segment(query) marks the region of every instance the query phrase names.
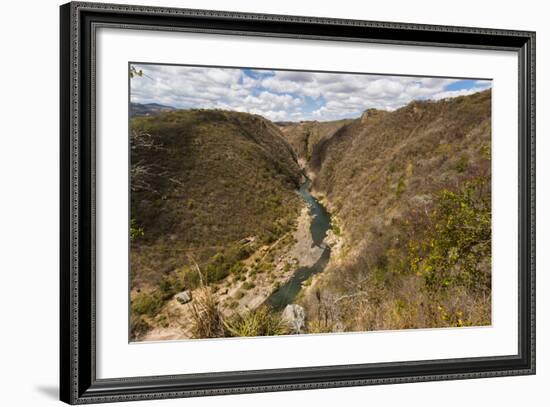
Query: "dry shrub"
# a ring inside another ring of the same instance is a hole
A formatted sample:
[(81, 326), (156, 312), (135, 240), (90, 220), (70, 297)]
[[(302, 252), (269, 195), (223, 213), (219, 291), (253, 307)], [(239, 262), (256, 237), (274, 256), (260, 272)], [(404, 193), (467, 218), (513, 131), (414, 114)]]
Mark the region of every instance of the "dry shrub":
[(323, 283), (318, 283), (315, 288), (301, 298), (300, 303), (305, 308), (307, 317), (307, 333), (317, 333), (340, 332), (345, 330), (343, 326), (341, 308), (338, 306), (342, 298), (332, 292)]
[(138, 315), (132, 314), (130, 320), (130, 324), (131, 328), (130, 332), (131, 340), (138, 340), (153, 327), (147, 322), (146, 318), (142, 315)]
[(483, 326), (491, 323), (491, 304), (490, 295), (482, 296), (474, 294), (464, 287), (454, 287), (444, 295), (435, 297), (428, 292), (421, 277), (413, 275), (399, 277), (390, 287), (383, 287), (375, 288), (375, 283), (369, 282), (368, 296), (361, 298), (350, 298), (343, 301), (339, 304), (346, 331), (369, 330), (391, 330), (442, 327)]
[(192, 305), (191, 320), (192, 326), (191, 331), (193, 338), (213, 338), (224, 337), (224, 327), (223, 318), (210, 287), (204, 287), (196, 290), (193, 294), (194, 299)]

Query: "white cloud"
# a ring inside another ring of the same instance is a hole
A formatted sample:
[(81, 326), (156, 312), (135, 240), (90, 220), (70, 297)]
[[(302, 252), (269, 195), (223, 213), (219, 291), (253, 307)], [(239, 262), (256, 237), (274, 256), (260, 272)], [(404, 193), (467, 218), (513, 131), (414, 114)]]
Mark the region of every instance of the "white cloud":
[(131, 83), (131, 97), (133, 102), (146, 103), (154, 102), (181, 108), (215, 108), (242, 111), (261, 115), (273, 120), (331, 120), (346, 117), (356, 117), (368, 108), (375, 108), (393, 110), (406, 104), (415, 99), (440, 99), (473, 93), (491, 87), (491, 81), (478, 81), (464, 88), (448, 90), (448, 86), (460, 80), (454, 79), (352, 74), (315, 73), (311, 72), (254, 70), (247, 74), (241, 69), (152, 65), (141, 65), (136, 67), (143, 70), (146, 76), (134, 78)]

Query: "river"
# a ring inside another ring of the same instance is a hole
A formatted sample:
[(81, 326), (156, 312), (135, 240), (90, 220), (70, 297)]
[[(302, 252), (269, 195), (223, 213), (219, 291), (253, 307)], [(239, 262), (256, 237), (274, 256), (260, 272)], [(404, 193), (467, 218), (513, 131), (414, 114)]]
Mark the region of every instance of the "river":
[(267, 303), (277, 310), (282, 310), (287, 305), (292, 303), (300, 291), (303, 283), (311, 276), (324, 270), (330, 258), (331, 250), (323, 241), (331, 227), (331, 218), (325, 207), (324, 207), (310, 194), (311, 185), (311, 181), (308, 177), (299, 189), (299, 193), (306, 202), (309, 208), (309, 213), (311, 217), (310, 231), (313, 243), (312, 247), (317, 246), (323, 250), (318, 260), (311, 266), (298, 268), (290, 279), (268, 298)]

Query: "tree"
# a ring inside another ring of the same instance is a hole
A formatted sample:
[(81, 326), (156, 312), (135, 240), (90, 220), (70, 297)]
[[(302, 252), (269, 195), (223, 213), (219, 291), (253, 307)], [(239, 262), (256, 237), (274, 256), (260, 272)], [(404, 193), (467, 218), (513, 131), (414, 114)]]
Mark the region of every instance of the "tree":
[[(142, 161), (133, 159), (130, 168), (130, 185), (132, 191), (147, 191), (155, 193), (157, 192), (153, 187), (151, 182), (151, 177), (156, 176), (162, 176), (163, 174), (162, 170), (154, 169), (152, 164), (146, 164)], [(163, 145), (154, 139), (150, 133), (143, 131), (139, 131), (134, 129), (131, 133), (130, 138), (130, 147), (132, 152), (157, 151), (164, 149)], [(133, 153), (131, 157), (135, 157)]]
[(411, 268), (419, 275), (423, 275), (428, 290), (433, 293), (444, 293), (448, 287), (457, 286), (462, 286), (472, 291), (485, 292), (490, 291), (490, 265), (487, 261), (491, 255), (491, 203), (490, 184), (487, 177), (480, 177), (467, 183), (457, 192), (443, 190), (438, 198), (437, 205), (431, 216), (432, 225), (428, 229), (427, 235), (419, 242), (411, 242)]
[(152, 79), (152, 78), (144, 73), (142, 69), (140, 69), (138, 70), (135, 66), (131, 65), (130, 67), (129, 74), (131, 79), (135, 78), (136, 77), (144, 77), (144, 76), (150, 79)]

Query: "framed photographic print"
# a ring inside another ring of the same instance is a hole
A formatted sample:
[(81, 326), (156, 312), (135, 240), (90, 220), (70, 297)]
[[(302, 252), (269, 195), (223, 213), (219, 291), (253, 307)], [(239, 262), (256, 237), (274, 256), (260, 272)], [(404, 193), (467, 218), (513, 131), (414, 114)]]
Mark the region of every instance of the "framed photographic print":
[(61, 5), (61, 400), (73, 404), (531, 374), (535, 374), (535, 36), (533, 32), (87, 3)]

